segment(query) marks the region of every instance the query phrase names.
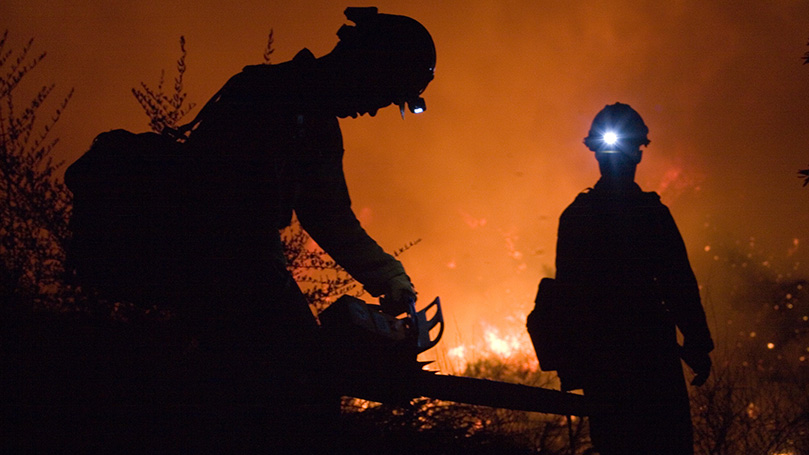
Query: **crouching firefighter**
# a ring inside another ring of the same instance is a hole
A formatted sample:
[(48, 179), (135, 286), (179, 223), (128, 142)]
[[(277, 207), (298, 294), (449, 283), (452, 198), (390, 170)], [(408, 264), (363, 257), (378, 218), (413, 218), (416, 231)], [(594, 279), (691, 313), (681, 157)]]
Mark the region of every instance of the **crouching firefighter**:
[[(642, 191), (634, 181), (636, 168), (642, 157), (641, 146), (649, 146), (648, 129), (639, 114), (627, 104), (616, 103), (607, 106), (597, 114), (584, 143), (595, 155), (602, 176), (594, 187), (580, 194), (561, 216), (559, 221), (555, 281), (545, 278), (540, 286), (535, 312), (529, 318), (529, 328), (543, 369), (557, 369), (564, 389), (582, 389), (591, 407), (590, 426), (593, 444), (600, 454), (693, 454), (693, 439), (688, 397), (680, 359), (684, 359), (694, 372), (693, 385), (702, 385), (710, 374), (713, 344), (701, 302), (697, 282), (690, 266), (683, 240), (669, 211), (656, 193)], [(677, 328), (684, 336), (684, 346), (677, 344)]]
[[(302, 293), (286, 269), (284, 250), (278, 230), (290, 224), (293, 212), (311, 237), (374, 296), (384, 296), (388, 313), (401, 314), (415, 297), (415, 290), (401, 263), (386, 252), (366, 233), (353, 213), (342, 166), (343, 144), (338, 118), (375, 115), (379, 109), (396, 104), (403, 114), (425, 111), (422, 93), (433, 78), (436, 59), (434, 43), (426, 28), (409, 17), (379, 13), (372, 8), (346, 8), (345, 15), (354, 25), (344, 25), (336, 32), (340, 40), (332, 51), (318, 59), (305, 48), (290, 61), (279, 64), (248, 66), (231, 78), (203, 108), (192, 123), (159, 136), (183, 165), (182, 177), (156, 183), (154, 174), (127, 180), (150, 194), (156, 188), (172, 197), (160, 200), (162, 222), (119, 235), (120, 225), (97, 230), (99, 236), (84, 240), (77, 234), (71, 259), (77, 278), (113, 295), (117, 290), (145, 300), (171, 303), (198, 343), (198, 349), (209, 354), (203, 367), (215, 372), (218, 389), (199, 400), (228, 406), (242, 399), (254, 412), (259, 403), (249, 401), (263, 395), (273, 430), (283, 438), (309, 440), (323, 420), (339, 412), (339, 400), (332, 400), (325, 408), (310, 397), (330, 396), (329, 378), (318, 376), (324, 357), (317, 341), (317, 324)], [(82, 175), (91, 172), (92, 165), (75, 163), (66, 179), (76, 195), (82, 192)], [(125, 132), (112, 132), (95, 140), (98, 146), (128, 138)], [(127, 205), (107, 190), (105, 202), (116, 206)], [(132, 242), (129, 247), (105, 248), (102, 243)], [(74, 228), (91, 225), (93, 220), (75, 219)], [(225, 388), (236, 397), (217, 398)], [(122, 262), (113, 254), (129, 256)], [(118, 274), (119, 264), (128, 268)]]

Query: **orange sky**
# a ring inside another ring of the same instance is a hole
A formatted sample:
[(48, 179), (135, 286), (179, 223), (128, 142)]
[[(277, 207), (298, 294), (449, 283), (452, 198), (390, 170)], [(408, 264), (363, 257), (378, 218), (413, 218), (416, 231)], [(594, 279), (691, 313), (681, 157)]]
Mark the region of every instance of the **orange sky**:
[[(441, 295), (448, 324), (444, 348), (481, 341), (488, 324), (506, 332), (522, 325), (540, 277), (553, 274), (557, 216), (579, 191), (596, 182), (597, 165), (581, 142), (596, 111), (618, 100), (636, 107), (650, 128), (651, 143), (637, 172), (643, 189), (658, 191), (679, 222), (699, 279), (712, 272), (706, 252), (706, 226), (734, 239), (755, 238), (778, 256), (809, 238), (809, 192), (796, 177), (797, 169), (809, 167), (809, 65), (801, 65), (809, 37), (809, 2), (796, 0), (769, 2), (639, 1), (565, 2), (525, 0), (444, 2), (391, 0), (375, 2), (382, 12), (411, 15), (432, 32), (438, 51), (436, 79), (426, 91), (427, 113), (402, 120), (394, 107), (374, 117), (341, 121), (346, 147), (346, 173), (356, 210), (370, 233), (389, 251), (419, 237), (423, 242), (401, 257), (424, 300)], [(35, 49), (49, 54), (28, 82), (57, 82), (54, 100), (73, 86), (77, 90), (56, 132), (62, 140), (56, 154), (70, 163), (85, 150), (96, 134), (116, 127), (145, 132), (148, 122), (129, 91), (141, 81), (155, 86), (161, 69), (172, 75), (180, 34), (186, 37), (188, 50), (186, 84), (190, 99), (201, 105), (241, 66), (261, 62), (269, 28), (275, 29), (274, 63), (287, 60), (305, 46), (319, 56), (333, 48), (345, 5), (332, 1), (156, 1), (122, 2), (46, 0), (3, 0), (0, 4), (1, 27), (9, 27), (11, 46), (18, 47), (34, 36)], [(799, 248), (795, 260), (808, 256)]]

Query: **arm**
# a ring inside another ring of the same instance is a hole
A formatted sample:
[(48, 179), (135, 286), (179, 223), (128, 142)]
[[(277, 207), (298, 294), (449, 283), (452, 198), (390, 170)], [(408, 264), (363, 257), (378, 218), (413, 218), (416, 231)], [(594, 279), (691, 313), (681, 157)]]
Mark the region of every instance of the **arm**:
[(332, 145), (307, 150), (302, 154), (298, 174), (300, 192), (295, 205), (295, 211), (303, 227), (324, 250), (328, 253), (374, 296), (390, 293), (393, 280), (409, 281), (401, 263), (383, 250), (363, 229), (352, 210), (342, 164), (342, 143), (336, 118), (329, 126), (330, 134), (325, 141), (318, 142)]
[(711, 360), (708, 354), (715, 348), (707, 323), (700, 297), (698, 285), (690, 265), (683, 240), (669, 211), (665, 209), (663, 220), (663, 231), (666, 236), (664, 260), (660, 278), (665, 303), (684, 338), (684, 344), (681, 350), (681, 357), (696, 375), (690, 383), (699, 387), (707, 381), (711, 368)]
[(666, 240), (663, 244), (665, 249), (660, 277), (664, 300), (684, 338), (685, 348), (710, 352), (714, 347), (699, 293), (699, 289), (696, 278), (691, 268), (683, 240), (675, 223), (669, 211), (665, 209), (662, 220), (664, 233)]

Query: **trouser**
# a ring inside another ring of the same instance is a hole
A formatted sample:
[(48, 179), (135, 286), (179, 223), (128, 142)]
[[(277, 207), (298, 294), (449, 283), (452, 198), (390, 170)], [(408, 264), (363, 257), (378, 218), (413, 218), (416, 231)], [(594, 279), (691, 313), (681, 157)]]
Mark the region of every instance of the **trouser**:
[(334, 389), (332, 368), (320, 340), (317, 325), (305, 298), (291, 277), (286, 275), (284, 281), (246, 288), (217, 289), (209, 295), (206, 311), (196, 314), (196, 324), (200, 342), (196, 348), (198, 381), (193, 400), (200, 404), (200, 417), (192, 421), (194, 434), (190, 435), (195, 444), (221, 446), (226, 450), (255, 450), (269, 448), (284, 452), (315, 453), (327, 445), (339, 418), (339, 393)]
[(681, 368), (677, 359), (677, 370), (665, 375), (638, 374), (631, 376), (616, 374), (603, 374), (588, 380), (583, 392), (597, 410), (589, 417), (591, 437), (594, 445), (601, 455), (689, 455), (693, 454), (693, 433), (687, 392)]

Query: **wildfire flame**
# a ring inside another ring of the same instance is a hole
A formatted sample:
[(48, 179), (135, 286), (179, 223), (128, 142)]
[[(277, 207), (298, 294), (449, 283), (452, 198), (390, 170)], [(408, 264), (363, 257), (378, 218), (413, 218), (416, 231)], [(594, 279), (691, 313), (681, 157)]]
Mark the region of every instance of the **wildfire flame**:
[(476, 343), (458, 345), (448, 350), (447, 355), (453, 362), (464, 366), (482, 358), (498, 357), (505, 360), (519, 359), (521, 362), (528, 358), (528, 369), (532, 371), (538, 370), (538, 361), (535, 359), (530, 338), (524, 329), (520, 330), (516, 328), (505, 331), (484, 321), (480, 323), (483, 327), (482, 340)]

